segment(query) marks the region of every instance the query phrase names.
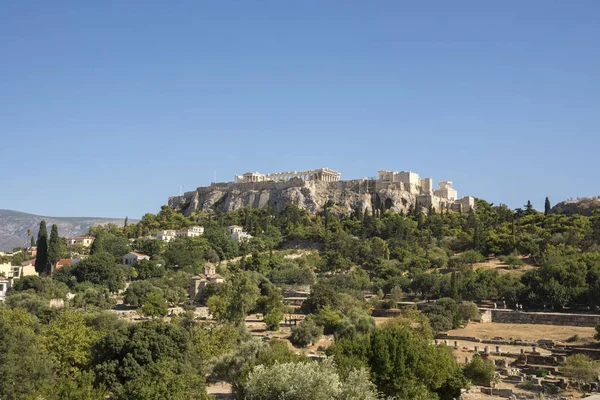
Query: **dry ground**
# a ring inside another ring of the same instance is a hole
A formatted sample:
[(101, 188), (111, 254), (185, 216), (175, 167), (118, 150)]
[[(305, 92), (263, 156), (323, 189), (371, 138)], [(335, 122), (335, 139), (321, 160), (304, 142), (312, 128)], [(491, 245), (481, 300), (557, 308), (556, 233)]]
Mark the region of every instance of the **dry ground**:
[(594, 342), (593, 336), (595, 332), (595, 328), (589, 327), (563, 326), (553, 325), (519, 324), (493, 323), (477, 323), (471, 322), (464, 328), (448, 331), (448, 335), (473, 336), (482, 339), (491, 339), (495, 337), (501, 337), (505, 339), (537, 340), (542, 339), (551, 339), (560, 342), (565, 342), (565, 340), (575, 335), (579, 335), (579, 340), (573, 343), (578, 344), (586, 344)]
[(535, 269), (536, 267), (527, 263), (527, 259), (523, 258), (522, 259), (526, 264), (522, 266), (511, 269), (510, 270), (508, 266), (497, 259), (491, 259), (481, 263), (477, 263), (473, 264), (473, 271), (481, 268), (486, 269), (493, 269), (497, 271), (502, 274), (507, 273), (521, 274), (529, 270)]

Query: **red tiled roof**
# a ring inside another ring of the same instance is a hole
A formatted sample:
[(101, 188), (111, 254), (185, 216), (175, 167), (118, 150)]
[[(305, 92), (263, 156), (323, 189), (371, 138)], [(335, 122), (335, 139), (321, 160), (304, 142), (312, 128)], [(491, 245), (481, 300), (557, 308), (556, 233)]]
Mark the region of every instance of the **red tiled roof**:
[(63, 266), (68, 265), (72, 265), (72, 259), (60, 259), (56, 264), (55, 269), (58, 269)]
[(35, 259), (30, 260), (26, 261), (25, 261), (21, 263), (21, 267), (22, 266), (32, 265), (35, 264)]

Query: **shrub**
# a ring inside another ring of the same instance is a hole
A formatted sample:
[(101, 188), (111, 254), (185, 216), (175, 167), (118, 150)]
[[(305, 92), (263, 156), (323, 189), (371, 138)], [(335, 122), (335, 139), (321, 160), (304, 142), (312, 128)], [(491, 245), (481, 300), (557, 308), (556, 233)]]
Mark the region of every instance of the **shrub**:
[(574, 381), (581, 384), (595, 382), (600, 371), (600, 362), (592, 360), (591, 358), (582, 354), (574, 354), (576, 355), (569, 356), (566, 361), (562, 365), (560, 370), (563, 375), (570, 378)]
[(485, 360), (479, 356), (474, 356), (472, 360), (465, 366), (464, 370), (464, 374), (466, 378), (471, 380), (474, 384), (484, 386), (489, 386), (491, 382), (495, 380), (495, 367), (492, 361)]
[(458, 308), (458, 312), (460, 319), (467, 322), (471, 320), (478, 321), (480, 318), (480, 314), (478, 306), (474, 302), (465, 302), (460, 303)]
[(293, 344), (298, 346), (303, 347), (315, 342), (322, 336), (323, 332), (323, 328), (315, 323), (314, 319), (309, 314), (305, 319), (299, 326), (293, 327), (291, 331), (290, 340)]

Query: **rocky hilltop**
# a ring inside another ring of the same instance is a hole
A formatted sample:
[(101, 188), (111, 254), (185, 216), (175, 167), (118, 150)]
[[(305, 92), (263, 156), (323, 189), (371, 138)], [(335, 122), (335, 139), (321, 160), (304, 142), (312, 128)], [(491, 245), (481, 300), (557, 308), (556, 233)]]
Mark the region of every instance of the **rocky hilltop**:
[(574, 200), (567, 200), (559, 203), (554, 206), (551, 211), (553, 213), (569, 215), (581, 214), (582, 215), (589, 216), (596, 210), (600, 210), (600, 196), (598, 197), (589, 197), (581, 198)]
[(45, 219), (49, 231), (53, 223), (57, 225), (60, 236), (67, 237), (79, 236), (88, 232), (90, 226), (97, 225), (104, 225), (110, 223), (114, 223), (121, 226), (124, 222), (124, 219), (119, 219), (88, 217), (52, 217), (29, 214), (17, 211), (0, 209), (0, 251), (9, 251), (16, 247), (29, 246), (29, 241), (27, 235), (27, 231), (29, 228), (37, 239), (40, 221)]
[(436, 208), (448, 206), (440, 199), (435, 196), (423, 196), (400, 190), (383, 185), (377, 180), (350, 180), (333, 182), (315, 181), (310, 181), (294, 178), (284, 182), (224, 183), (214, 183), (209, 186), (198, 188), (181, 196), (170, 197), (168, 204), (186, 215), (196, 211), (208, 212), (213, 211), (229, 212), (246, 206), (261, 208), (271, 205), (279, 211), (283, 210), (288, 204), (293, 204), (314, 214), (321, 212), (329, 201), (331, 211), (339, 214), (348, 214), (360, 209), (365, 213), (370, 213), (373, 208), (390, 210), (396, 212), (407, 211), (415, 202), (424, 207), (428, 207), (433, 203)]

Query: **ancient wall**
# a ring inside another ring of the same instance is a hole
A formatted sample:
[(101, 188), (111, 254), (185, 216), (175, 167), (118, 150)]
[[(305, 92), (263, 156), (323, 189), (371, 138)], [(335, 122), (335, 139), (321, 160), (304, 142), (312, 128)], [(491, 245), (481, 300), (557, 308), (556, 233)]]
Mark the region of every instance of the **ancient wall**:
[(561, 325), (568, 326), (573, 326), (594, 327), (600, 323), (600, 315), (596, 314), (578, 314), (556, 313), (519, 312), (508, 310), (488, 310), (491, 314), (491, 322), (519, 324)]

